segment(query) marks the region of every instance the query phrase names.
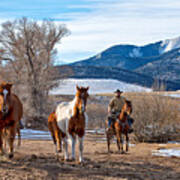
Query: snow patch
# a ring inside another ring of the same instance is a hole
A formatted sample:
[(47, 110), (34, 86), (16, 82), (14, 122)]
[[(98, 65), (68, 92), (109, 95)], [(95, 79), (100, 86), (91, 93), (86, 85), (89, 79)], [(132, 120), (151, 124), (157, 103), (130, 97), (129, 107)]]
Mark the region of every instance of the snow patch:
[(152, 90), (153, 89), (143, 87), (141, 86), (130, 84), (121, 81), (110, 79), (66, 79), (62, 81), (59, 81), (59, 86), (50, 91), (50, 94), (54, 95), (63, 94), (70, 95), (75, 94), (76, 90), (76, 85), (81, 86), (85, 86), (85, 87), (89, 86), (90, 87), (89, 92), (91, 94), (110, 93), (114, 92), (117, 89), (119, 89), (123, 91), (124, 92), (151, 92)]
[(133, 58), (136, 57), (142, 57), (143, 53), (142, 55), (142, 52), (140, 52), (140, 48), (134, 48), (130, 54), (129, 52), (129, 56)]
[(50, 140), (52, 139), (49, 131), (34, 130), (30, 129), (22, 129), (21, 132), (21, 138), (24, 139), (39, 140)]
[(166, 149), (154, 150), (152, 153), (153, 155), (158, 156), (170, 157), (173, 156), (180, 157), (180, 148), (176, 148), (172, 149)]
[(102, 57), (101, 53), (100, 53), (96, 55), (96, 59), (100, 59)]
[(165, 96), (167, 96), (175, 98), (180, 98), (180, 94), (165, 94)]
[(169, 39), (162, 41), (160, 49), (160, 53), (162, 54), (171, 50), (178, 48), (180, 48), (180, 37), (172, 39)]

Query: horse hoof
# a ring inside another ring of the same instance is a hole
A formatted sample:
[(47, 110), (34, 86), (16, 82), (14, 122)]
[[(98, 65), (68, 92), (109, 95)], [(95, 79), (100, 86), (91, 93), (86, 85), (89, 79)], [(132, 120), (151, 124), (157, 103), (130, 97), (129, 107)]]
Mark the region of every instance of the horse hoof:
[(68, 158), (69, 159), (64, 159), (65, 162), (70, 162), (72, 161)]
[(60, 149), (56, 152), (61, 153), (63, 151)]
[(13, 154), (9, 154), (8, 157), (10, 159), (12, 159), (14, 155)]
[(84, 161), (82, 160), (83, 161), (78, 161), (77, 164), (82, 165), (84, 165)]
[(6, 153), (2, 152), (1, 151), (0, 156), (2, 156)]

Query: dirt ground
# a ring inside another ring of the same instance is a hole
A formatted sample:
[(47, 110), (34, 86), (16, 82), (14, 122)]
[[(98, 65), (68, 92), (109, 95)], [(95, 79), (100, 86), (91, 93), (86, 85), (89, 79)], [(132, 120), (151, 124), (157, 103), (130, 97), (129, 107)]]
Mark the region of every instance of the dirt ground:
[(176, 179), (180, 180), (180, 158), (176, 157), (168, 157), (152, 156), (152, 150), (156, 150), (162, 148), (179, 147), (180, 145), (172, 144), (165, 145), (141, 143), (131, 147), (129, 152), (125, 154), (117, 154), (117, 148), (115, 143), (112, 144), (111, 148), (113, 152), (112, 154), (107, 154), (106, 142), (101, 141), (99, 140), (100, 136), (105, 137), (102, 135), (87, 135), (84, 145), (84, 157), (85, 161), (82, 165), (77, 162), (64, 162), (62, 159), (62, 152), (60, 155), (58, 160), (54, 154), (54, 147), (52, 141), (23, 140), (20, 148), (15, 150), (15, 157), (11, 160), (5, 157), (0, 157), (0, 180), (44, 180), (83, 179), (103, 180), (104, 179), (108, 180), (121, 179), (125, 180), (126, 179), (140, 179), (144, 180), (149, 179), (155, 180)]

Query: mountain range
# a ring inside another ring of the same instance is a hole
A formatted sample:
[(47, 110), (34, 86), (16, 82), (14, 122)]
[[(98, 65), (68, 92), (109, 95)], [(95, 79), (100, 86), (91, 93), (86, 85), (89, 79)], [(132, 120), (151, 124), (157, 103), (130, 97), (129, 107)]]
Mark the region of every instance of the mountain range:
[[(135, 84), (141, 85), (147, 87), (152, 87), (153, 83), (158, 80), (160, 83), (164, 83), (168, 91), (169, 90), (176, 90), (180, 89), (180, 37), (176, 38), (170, 39), (149, 44), (144, 46), (128, 45), (116, 45), (109, 48), (99, 53), (94, 56), (87, 59), (72, 63), (67, 66), (72, 68), (73, 72), (72, 78), (96, 78), (98, 79), (103, 78), (114, 79), (130, 83)], [(60, 72), (61, 72), (63, 66), (59, 66)]]

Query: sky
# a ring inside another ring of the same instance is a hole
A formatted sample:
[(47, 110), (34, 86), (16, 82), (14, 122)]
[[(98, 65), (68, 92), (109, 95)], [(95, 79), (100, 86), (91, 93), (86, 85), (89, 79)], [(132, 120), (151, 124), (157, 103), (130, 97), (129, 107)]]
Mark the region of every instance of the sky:
[(74, 62), (75, 61), (82, 60), (91, 57), (114, 45), (121, 44), (126, 44), (143, 45), (161, 40), (174, 38), (180, 36), (180, 0), (29, 0), (31, 1), (23, 0), (0, 0), (0, 23), (1, 23), (7, 20), (15, 19), (25, 17), (37, 20), (50, 19), (56, 22), (56, 23), (65, 24), (70, 31), (70, 35), (63, 38), (57, 48), (58, 49), (57, 64)]

